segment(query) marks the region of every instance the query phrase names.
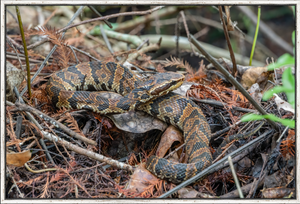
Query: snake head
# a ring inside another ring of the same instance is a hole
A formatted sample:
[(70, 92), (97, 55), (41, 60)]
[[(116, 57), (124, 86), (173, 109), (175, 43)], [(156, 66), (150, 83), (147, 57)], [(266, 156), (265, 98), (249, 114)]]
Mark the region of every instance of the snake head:
[(176, 89), (181, 86), (184, 80), (184, 75), (178, 73), (172, 72), (165, 72), (167, 73), (162, 73), (155, 75), (151, 76), (149, 81), (152, 83), (149, 90), (147, 91), (153, 96), (161, 96), (167, 94), (167, 93)]

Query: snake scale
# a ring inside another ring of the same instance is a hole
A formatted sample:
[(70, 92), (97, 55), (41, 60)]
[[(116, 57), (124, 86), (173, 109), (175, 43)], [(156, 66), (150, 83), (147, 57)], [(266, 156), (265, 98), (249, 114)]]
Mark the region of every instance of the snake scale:
[[(54, 105), (59, 108), (64, 107), (74, 109), (86, 109), (103, 114), (114, 113), (122, 113), (136, 109), (144, 111), (149, 114), (177, 127), (183, 131), (186, 145), (187, 164), (172, 162), (163, 158), (152, 156), (146, 161), (146, 168), (155, 175), (160, 178), (168, 180), (174, 183), (180, 183), (195, 175), (211, 164), (212, 156), (209, 147), (210, 136), (211, 136), (210, 128), (200, 108), (193, 101), (169, 91), (171, 91), (177, 88), (183, 83), (184, 78), (181, 74), (173, 73), (161, 73), (151, 76), (146, 80), (135, 74), (127, 68), (119, 64), (112, 62), (86, 62), (63, 69), (53, 74), (47, 83), (46, 90)], [(108, 99), (101, 97), (97, 91), (112, 91), (121, 94), (123, 98), (116, 100)]]

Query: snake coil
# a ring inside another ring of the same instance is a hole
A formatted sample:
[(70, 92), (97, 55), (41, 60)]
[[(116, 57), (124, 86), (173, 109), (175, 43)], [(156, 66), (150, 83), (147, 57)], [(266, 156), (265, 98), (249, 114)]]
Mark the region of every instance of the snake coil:
[[(151, 115), (177, 127), (183, 131), (186, 145), (186, 153), (188, 157), (188, 164), (171, 162), (163, 158), (152, 156), (147, 160), (146, 168), (159, 178), (166, 179), (174, 183), (180, 183), (195, 175), (211, 164), (212, 156), (209, 147), (210, 136), (211, 136), (210, 128), (200, 108), (192, 101), (184, 97), (171, 92), (182, 84), (184, 78), (181, 74), (173, 73), (161, 73), (153, 76), (146, 80), (142, 79), (125, 67), (119, 64), (112, 62), (87, 62), (66, 68), (53, 74), (47, 83), (46, 90), (53, 103), (59, 108), (63, 107), (75, 109), (86, 109), (103, 114), (112, 113), (122, 113), (136, 109), (144, 111)], [(123, 98), (116, 100), (108, 99), (101, 97), (97, 91), (113, 91), (122, 95)]]

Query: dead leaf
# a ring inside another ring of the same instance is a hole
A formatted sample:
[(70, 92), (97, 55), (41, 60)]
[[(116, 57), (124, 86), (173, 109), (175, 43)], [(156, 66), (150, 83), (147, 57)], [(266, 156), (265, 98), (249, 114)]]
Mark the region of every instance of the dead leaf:
[(241, 83), (244, 88), (247, 89), (253, 85), (262, 74), (262, 73), (267, 72), (267, 67), (252, 67), (254, 68), (247, 69), (243, 75), (242, 74), (242, 78)]
[(295, 193), (295, 189), (291, 188), (280, 187), (276, 188), (270, 188), (261, 190), (263, 198), (282, 198), (288, 196), (292, 193)]
[(6, 100), (14, 102), (15, 100), (15, 95), (13, 90), (15, 86), (18, 89), (25, 77), (25, 75), (23, 71), (17, 68), (13, 65), (10, 62), (6, 61)]
[(107, 115), (114, 123), (119, 129), (129, 132), (136, 133), (144, 133), (151, 130), (156, 129), (163, 131), (167, 128), (167, 124), (164, 122), (142, 111), (131, 111), (126, 113), (120, 114)]
[(197, 83), (189, 82), (183, 82), (183, 83), (180, 87), (173, 91), (173, 92), (183, 96), (186, 96), (186, 92), (189, 90), (192, 85), (196, 84)]
[(127, 186), (126, 189), (136, 190), (139, 193), (141, 193), (145, 191), (149, 185), (149, 181), (151, 181), (151, 183), (158, 183), (159, 181), (159, 179), (151, 173), (145, 168), (145, 164), (143, 163), (144, 164), (140, 164), (135, 170), (133, 174), (132, 174)]
[(262, 96), (261, 90), (258, 83), (254, 83), (248, 90), (249, 94), (251, 94), (252, 97), (259, 103), (260, 103), (263, 95)]
[(26, 150), (28, 151), (18, 152), (20, 153), (11, 152), (7, 152), (6, 157), (6, 161), (7, 165), (13, 165), (18, 167), (22, 167), (31, 157), (31, 153), (30, 150)]
[(273, 188), (283, 186), (285, 186), (287, 181), (285, 173), (283, 173), (280, 171), (276, 171), (275, 173), (270, 175), (266, 176), (264, 184), (264, 188)]
[[(167, 128), (167, 124), (164, 122), (142, 111), (130, 111), (130, 112), (119, 114), (113, 114), (107, 115), (114, 123), (119, 129), (129, 132), (136, 133), (144, 133), (154, 129), (157, 129), (163, 131)], [(98, 92), (102, 95), (100, 96), (111, 99), (118, 99), (122, 97), (121, 95), (113, 92)]]
[(198, 193), (195, 189), (187, 188), (183, 188), (179, 190), (178, 193), (178, 197), (181, 198), (197, 198), (198, 194)]
[(276, 94), (274, 93), (273, 95), (275, 96), (275, 100), (274, 98), (276, 104), (278, 108), (278, 110), (283, 109), (286, 111), (291, 111), (289, 112), (295, 113), (295, 112), (294, 108), (291, 106), (292, 105), (282, 99)]
[(171, 147), (174, 142), (177, 141), (181, 143), (183, 143), (183, 139), (182, 132), (177, 129), (177, 128), (172, 125), (171, 124), (163, 134), (161, 138), (161, 140), (158, 147), (156, 152), (156, 156), (160, 157), (164, 157), (164, 156)]

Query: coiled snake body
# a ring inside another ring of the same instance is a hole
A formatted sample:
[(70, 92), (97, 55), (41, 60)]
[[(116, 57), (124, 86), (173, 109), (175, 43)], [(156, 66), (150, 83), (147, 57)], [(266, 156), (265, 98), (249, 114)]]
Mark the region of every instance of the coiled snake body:
[[(171, 73), (161, 73), (153, 76), (146, 80), (141, 79), (127, 68), (112, 62), (105, 63), (101, 62), (89, 62), (69, 67), (53, 74), (50, 78), (46, 87), (46, 91), (56, 107), (63, 107), (77, 109), (85, 109), (104, 114), (111, 113), (122, 113), (127, 111), (136, 109), (141, 110), (164, 121), (177, 127), (183, 131), (186, 145), (186, 153), (188, 157), (188, 164), (171, 162), (163, 158), (152, 156), (147, 160), (146, 168), (156, 176), (170, 181), (174, 183), (179, 183), (195, 175), (206, 167), (210, 165), (212, 158), (209, 148), (210, 134), (210, 128), (200, 108), (192, 101), (186, 98), (171, 92), (182, 84), (184, 78), (181, 74)], [(118, 100), (107, 99), (100, 96), (96, 91), (114, 91), (124, 96)]]

